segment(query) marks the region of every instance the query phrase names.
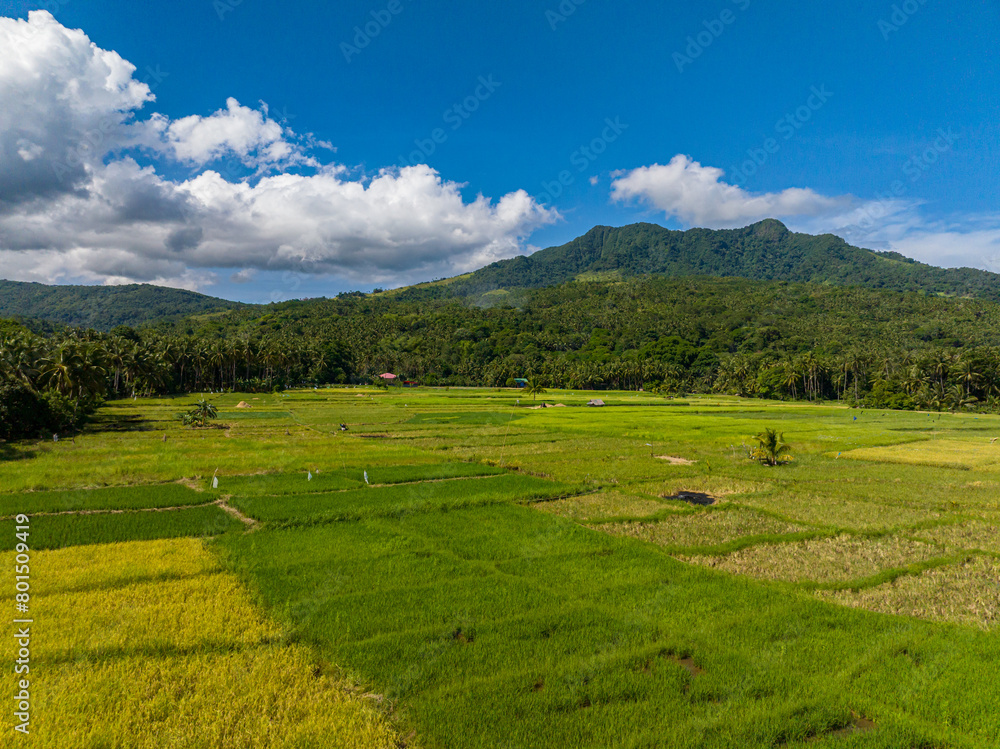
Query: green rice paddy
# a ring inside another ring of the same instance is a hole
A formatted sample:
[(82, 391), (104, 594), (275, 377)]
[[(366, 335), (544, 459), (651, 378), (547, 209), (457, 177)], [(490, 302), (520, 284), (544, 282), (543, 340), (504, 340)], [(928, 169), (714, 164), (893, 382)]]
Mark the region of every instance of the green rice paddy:
[[(995, 747), (1000, 730), (998, 535), (1000, 500), (1000, 419), (986, 416), (857, 411), (831, 404), (814, 406), (704, 397), (673, 401), (642, 393), (601, 393), (606, 408), (586, 408), (594, 393), (560, 392), (545, 396), (567, 408), (534, 410), (517, 392), (478, 390), (329, 390), (257, 397), (251, 409), (234, 411), (240, 395), (217, 396), (221, 429), (184, 430), (171, 417), (191, 400), (180, 398), (109, 404), (102, 417), (127, 416), (135, 431), (89, 432), (70, 442), (10, 445), (0, 466), (0, 515), (32, 514), (32, 549), (182, 536), (202, 537), (218, 562), (279, 625), (281, 635), (371, 694), (406, 747), (874, 747), (909, 749)], [(791, 464), (769, 469), (746, 460), (744, 445), (765, 426), (777, 428), (795, 448)], [(686, 491), (708, 494), (714, 504), (702, 508), (675, 498)], [(181, 695), (163, 696), (165, 710), (183, 710)], [(112, 710), (97, 699), (86, 710)]]

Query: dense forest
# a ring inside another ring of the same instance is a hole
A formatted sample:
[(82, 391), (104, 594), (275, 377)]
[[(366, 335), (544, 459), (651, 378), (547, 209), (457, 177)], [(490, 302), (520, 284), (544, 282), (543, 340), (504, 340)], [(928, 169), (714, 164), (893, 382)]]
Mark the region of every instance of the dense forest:
[(69, 326), (107, 331), (119, 325), (139, 326), (166, 318), (233, 309), (243, 305), (188, 291), (145, 284), (114, 286), (56, 286), (0, 280), (0, 318), (27, 318)]
[(968, 296), (1000, 301), (1000, 275), (973, 269), (945, 269), (927, 265), (891, 252), (881, 253), (855, 247), (832, 235), (815, 236), (790, 232), (780, 221), (769, 219), (742, 229), (672, 231), (653, 224), (638, 224), (618, 228), (598, 227), (566, 245), (545, 249), (528, 256), (501, 261), (450, 282), (418, 285), (401, 292), (410, 298), (474, 297), (482, 304), (503, 301), (510, 289), (537, 288), (564, 283), (582, 277), (626, 277), (652, 274), (676, 277), (705, 276), (863, 286), (868, 288), (919, 292), (931, 295)]
[(108, 332), (68, 330), (40, 336), (13, 322), (0, 326), (0, 420), (8, 437), (70, 428), (105, 397), (129, 397), (171, 392), (266, 391), (290, 386), (372, 382), (386, 370), (426, 385), (510, 386), (514, 378), (531, 378), (544, 387), (642, 389), (666, 393), (713, 392), (782, 399), (837, 399), (858, 405), (885, 408), (998, 409), (1000, 392), (1000, 305), (984, 300), (958, 299), (849, 287), (740, 279), (651, 277), (612, 281), (577, 281), (525, 293), (521, 306), (480, 307), (459, 299), (410, 299), (394, 293), (344, 294), (336, 299), (293, 302), (171, 321), (143, 329), (120, 326)]

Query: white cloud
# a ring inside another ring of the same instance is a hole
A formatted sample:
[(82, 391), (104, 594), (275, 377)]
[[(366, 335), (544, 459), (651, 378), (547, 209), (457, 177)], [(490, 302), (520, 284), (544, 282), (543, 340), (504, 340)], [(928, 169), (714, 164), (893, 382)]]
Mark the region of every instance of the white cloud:
[(849, 210), (857, 201), (850, 196), (826, 197), (810, 189), (790, 188), (778, 193), (753, 194), (723, 181), (724, 170), (698, 163), (688, 156), (678, 154), (666, 165), (655, 164), (618, 175), (612, 184), (612, 196), (615, 201), (639, 200), (688, 225), (715, 228), (740, 227), (768, 217), (790, 217), (841, 214)]
[(146, 147), (161, 151), (179, 161), (200, 166), (231, 156), (261, 171), (300, 165), (318, 167), (319, 162), (308, 154), (305, 146), (295, 134), (267, 116), (266, 105), (259, 111), (243, 106), (234, 98), (229, 97), (226, 107), (206, 117), (193, 115), (170, 122), (162, 116), (153, 117), (148, 124), (150, 135), (143, 143)]
[(145, 84), (133, 79), (134, 67), (114, 52), (97, 49), (82, 31), (66, 29), (46, 11), (32, 11), (28, 21), (0, 18), (0, 149), (0, 204), (29, 201), (39, 197), (75, 190), (86, 185), (89, 169), (100, 164), (102, 155), (130, 141), (130, 122), (133, 111), (154, 98)]
[[(523, 190), (494, 200), (480, 196), (467, 203), (460, 188), (425, 165), (381, 172), (373, 178), (352, 179), (344, 166), (319, 163), (311, 149), (330, 146), (296, 134), (269, 117), (265, 104), (257, 111), (228, 98), (226, 108), (204, 117), (196, 115), (171, 121), (158, 113), (138, 120), (141, 108), (155, 99), (147, 86), (133, 79), (134, 67), (115, 53), (99, 49), (80, 31), (67, 30), (45, 11), (33, 11), (27, 22), (0, 18), (0, 198), (0, 271), (7, 278), (50, 282), (69, 279), (116, 283), (146, 281), (195, 288), (215, 282), (207, 268), (232, 268), (238, 280), (251, 280), (254, 270), (283, 270), (336, 275), (364, 283), (401, 283), (464, 272), (525, 251), (524, 240), (538, 227), (556, 220), (558, 214), (539, 205)], [(158, 157), (202, 170), (185, 181), (170, 180), (136, 160), (151, 152)], [(235, 158), (258, 172), (254, 182), (227, 179), (209, 166), (223, 158)], [(279, 173), (289, 166), (313, 167), (312, 175)]]

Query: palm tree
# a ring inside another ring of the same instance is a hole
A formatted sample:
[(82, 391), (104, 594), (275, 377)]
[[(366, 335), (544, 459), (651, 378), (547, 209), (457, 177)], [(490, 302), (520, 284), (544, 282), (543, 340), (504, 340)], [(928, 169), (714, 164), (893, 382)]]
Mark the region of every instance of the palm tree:
[(787, 455), (792, 449), (790, 445), (784, 442), (784, 436), (769, 428), (765, 428), (763, 432), (752, 438), (759, 444), (751, 450), (750, 457), (763, 465), (776, 466), (780, 464), (781, 458)]
[(796, 385), (800, 376), (796, 363), (790, 360), (781, 365), (783, 376), (782, 382), (790, 392), (793, 400), (797, 399), (797, 390)]
[(949, 391), (947, 400), (951, 411), (954, 412), (973, 407), (979, 400), (977, 397), (973, 396), (965, 390), (961, 384), (956, 384)]
[(546, 393), (546, 391), (541, 385), (539, 380), (535, 377), (530, 377), (525, 388), (525, 393), (533, 396), (533, 401), (535, 401), (537, 395)]
[(976, 388), (982, 379), (983, 375), (978, 370), (975, 364), (971, 361), (967, 359), (960, 362), (956, 373), (966, 393), (971, 395), (972, 391)]

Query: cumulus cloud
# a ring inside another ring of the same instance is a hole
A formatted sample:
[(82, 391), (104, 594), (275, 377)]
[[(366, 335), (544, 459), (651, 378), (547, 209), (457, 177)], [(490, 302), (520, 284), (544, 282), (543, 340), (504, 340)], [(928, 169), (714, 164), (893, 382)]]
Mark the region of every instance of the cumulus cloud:
[(28, 21), (0, 18), (0, 149), (0, 207), (85, 188), (89, 177), (88, 170), (100, 164), (102, 155), (131, 141), (132, 113), (153, 98), (148, 86), (132, 78), (136, 68), (112, 51), (96, 48), (82, 31), (66, 29), (46, 11), (31, 12)]
[(841, 214), (850, 210), (856, 201), (851, 196), (827, 197), (805, 188), (790, 188), (780, 192), (755, 194), (725, 182), (723, 170), (702, 164), (685, 155), (678, 154), (666, 165), (654, 164), (618, 175), (612, 184), (612, 198), (618, 201), (639, 200), (686, 224), (712, 228), (726, 228), (743, 226), (768, 217), (793, 217)]
[(298, 138), (294, 132), (268, 117), (266, 105), (257, 110), (241, 105), (234, 97), (227, 98), (227, 106), (206, 117), (192, 115), (173, 121), (161, 116), (153, 116), (147, 124), (147, 136), (142, 141), (142, 145), (170, 156), (175, 160), (201, 167), (223, 158), (234, 157), (262, 172), (268, 170), (302, 165), (316, 167), (320, 166), (319, 161), (307, 153), (307, 145), (316, 145), (308, 138)]
[[(155, 113), (139, 118), (154, 98), (148, 86), (134, 79), (135, 68), (115, 53), (97, 48), (82, 31), (66, 29), (45, 11), (33, 11), (27, 21), (0, 18), (0, 198), (0, 268), (4, 277), (49, 282), (72, 279), (111, 283), (145, 281), (196, 289), (216, 280), (208, 268), (233, 268), (235, 281), (250, 281), (256, 270), (283, 270), (336, 275), (362, 283), (399, 283), (464, 272), (525, 251), (524, 241), (535, 229), (559, 217), (521, 190), (493, 200), (480, 195), (470, 201), (463, 198), (461, 184), (447, 180), (426, 165), (382, 171), (372, 177), (351, 178), (343, 165), (321, 163), (311, 151), (332, 146), (299, 135), (269, 117), (266, 105), (251, 110), (230, 97), (224, 110), (172, 120)], [(254, 178), (241, 181), (222, 174), (213, 162), (235, 158), (255, 171)], [(167, 179), (153, 165), (161, 160), (194, 167), (196, 173), (184, 181)], [(307, 174), (286, 173), (291, 166), (306, 168)]]

